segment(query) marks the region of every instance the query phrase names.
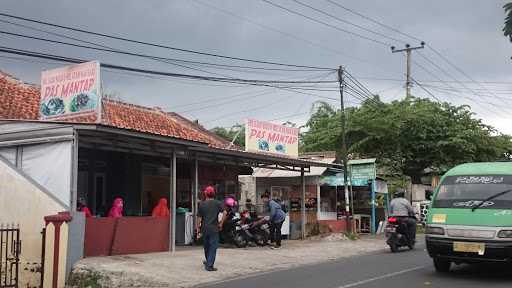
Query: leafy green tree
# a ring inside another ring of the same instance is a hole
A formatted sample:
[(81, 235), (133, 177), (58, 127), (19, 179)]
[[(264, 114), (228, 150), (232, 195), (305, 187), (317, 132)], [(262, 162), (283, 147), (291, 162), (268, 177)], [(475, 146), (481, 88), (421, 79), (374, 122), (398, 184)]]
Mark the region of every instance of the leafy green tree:
[(507, 15), (505, 19), (505, 24), (503, 29), (504, 35), (509, 37), (509, 38), (512, 43), (512, 2), (511, 2), (504, 5), (505, 12)]
[(219, 127), (215, 127), (210, 130), (210, 131), (227, 140), (231, 142), (235, 139), (234, 144), (242, 148), (243, 150), (245, 147), (245, 130), (244, 125), (240, 124), (236, 124), (229, 128)]
[[(347, 140), (349, 147), (349, 153), (362, 157), (376, 157), (392, 174), (409, 176), (413, 183), (421, 183), (421, 178), (426, 168), (441, 172), (457, 164), (467, 162), (492, 161), (509, 157), (512, 146), (510, 137), (498, 133), (493, 128), (482, 123), (480, 119), (475, 119), (473, 114), (467, 106), (454, 106), (447, 103), (440, 103), (418, 98), (410, 97), (403, 100), (384, 104), (377, 96), (373, 99), (367, 101), (357, 108), (352, 108), (347, 111)], [(316, 105), (314, 112), (306, 125), (310, 129), (301, 136), (304, 151), (340, 150), (340, 113), (327, 104), (321, 103)]]

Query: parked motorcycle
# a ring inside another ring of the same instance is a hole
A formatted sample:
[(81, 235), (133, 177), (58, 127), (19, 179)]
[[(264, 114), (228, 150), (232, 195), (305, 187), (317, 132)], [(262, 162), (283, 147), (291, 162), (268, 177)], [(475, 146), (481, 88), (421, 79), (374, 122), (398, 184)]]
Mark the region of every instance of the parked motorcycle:
[(385, 235), (387, 239), (386, 243), (389, 245), (390, 249), (392, 253), (398, 252), (401, 247), (407, 247), (412, 250), (415, 245), (415, 239), (409, 239), (408, 233), (407, 218), (399, 217), (389, 217), (387, 223), (385, 230)]
[(220, 231), (220, 242), (224, 244), (233, 244), (239, 248), (245, 248), (248, 244), (248, 240), (246, 236), (244, 231), (249, 228), (242, 227), (245, 226), (240, 223), (241, 219), (235, 214), (227, 216), (229, 217), (225, 220), (222, 231)]
[(263, 246), (267, 245), (270, 237), (270, 227), (268, 223), (268, 219), (264, 217), (260, 218), (255, 218), (251, 217), (249, 212), (246, 211), (241, 214), (242, 224), (243, 222), (242, 229), (247, 240), (253, 242), (259, 246)]

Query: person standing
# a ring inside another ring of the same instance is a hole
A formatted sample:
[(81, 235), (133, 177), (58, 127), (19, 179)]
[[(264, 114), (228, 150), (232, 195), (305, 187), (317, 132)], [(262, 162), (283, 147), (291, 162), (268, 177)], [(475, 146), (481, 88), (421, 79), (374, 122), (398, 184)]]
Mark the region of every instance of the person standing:
[(90, 210), (87, 206), (86, 202), (84, 198), (80, 197), (77, 202), (77, 211), (82, 212), (83, 212), (86, 218), (88, 218), (92, 217), (92, 214)]
[[(222, 230), (222, 227), (228, 213), (224, 210), (223, 203), (215, 199), (215, 189), (211, 186), (207, 186), (203, 192), (206, 199), (200, 203), (198, 210), (198, 218), (196, 230), (199, 239), (202, 233), (205, 258), (203, 262), (206, 271), (218, 271), (214, 266), (216, 258), (216, 254), (219, 243), (219, 231)], [(220, 222), (219, 221), (219, 213), (224, 213)]]
[(277, 249), (281, 248), (281, 229), (286, 217), (286, 215), (281, 206), (277, 201), (270, 199), (270, 195), (268, 193), (264, 193), (261, 197), (264, 204), (268, 206), (270, 212), (269, 219), (270, 224), (271, 242), (275, 242), (275, 246), (270, 247), (273, 249)]
[(169, 217), (170, 215), (170, 211), (167, 205), (167, 199), (163, 197), (164, 198), (160, 198), (159, 203), (153, 208), (152, 213), (152, 217)]
[(110, 210), (109, 209), (108, 217), (113, 218), (119, 218), (123, 217), (123, 202), (122, 198), (118, 198), (120, 197), (114, 199), (113, 204)]

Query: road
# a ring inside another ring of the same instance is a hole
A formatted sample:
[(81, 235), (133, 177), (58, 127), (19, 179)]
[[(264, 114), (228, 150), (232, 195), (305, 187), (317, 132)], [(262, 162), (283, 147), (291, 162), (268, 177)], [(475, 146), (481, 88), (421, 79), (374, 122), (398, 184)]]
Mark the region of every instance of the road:
[(423, 245), (419, 245), (414, 251), (405, 251), (394, 254), (387, 251), (383, 251), (369, 255), (354, 257), (286, 270), (262, 274), (219, 283), (204, 287), (213, 288), (235, 288), (239, 287), (250, 288), (275, 288), (279, 287), (302, 288), (360, 288), (383, 287), (448, 287), (452, 288), (459, 287), (511, 287), (512, 279), (511, 266), (495, 265), (463, 265), (455, 266), (449, 274), (439, 274), (434, 271), (431, 260), (428, 256)]

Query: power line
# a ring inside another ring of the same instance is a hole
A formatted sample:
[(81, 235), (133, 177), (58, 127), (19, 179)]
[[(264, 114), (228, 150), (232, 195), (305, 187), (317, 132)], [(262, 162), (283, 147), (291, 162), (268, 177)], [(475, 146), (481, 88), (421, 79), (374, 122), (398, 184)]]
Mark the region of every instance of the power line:
[(382, 45), (387, 46), (391, 46), (391, 44), (378, 40), (347, 30), (320, 20), (314, 18), (304, 14), (275, 3), (269, 0), (260, 0), (268, 4), (290, 13), (293, 14), (300, 16), (309, 20), (326, 26), (345, 33), (376, 43)]
[[(100, 63), (102, 67), (126, 71), (173, 77), (200, 80), (236, 83), (252, 85), (265, 84), (299, 84), (306, 83), (304, 84), (327, 83), (334, 83), (337, 81), (294, 81), (272, 80), (250, 79), (235, 78), (215, 77), (167, 72), (137, 68), (104, 63)], [(86, 60), (53, 55), (25, 50), (12, 48), (3, 46), (0, 46), (0, 52), (19, 55), (46, 59), (74, 63), (80, 63), (87, 62)]]
[(118, 36), (105, 34), (72, 27), (68, 26), (60, 25), (13, 15), (4, 13), (0, 13), (0, 16), (6, 17), (49, 26), (73, 31), (107, 38), (138, 44), (166, 49), (188, 53), (206, 56), (221, 58), (232, 60), (273, 65), (290, 67), (315, 69), (322, 70), (333, 70), (333, 68), (321, 67), (310, 66), (304, 65), (299, 65), (259, 60), (229, 56), (212, 53), (204, 52), (181, 48), (160, 44), (136, 40)]
[[(146, 58), (154, 60), (178, 62), (193, 64), (198, 64), (203, 65), (234, 68), (248, 69), (253, 70), (278, 71), (295, 72), (320, 71), (317, 69), (287, 69), (277, 68), (255, 67), (212, 63), (171, 58), (155, 56), (139, 53), (135, 53), (116, 49), (103, 45), (87, 41), (87, 42), (97, 46), (104, 47), (104, 48), (95, 47), (60, 41), (33, 36), (16, 33), (9, 32), (0, 30), (0, 34), (3, 34), (18, 37), (35, 40), (57, 44), (65, 45), (75, 47), (106, 52), (126, 55), (139, 57)], [(201, 72), (212, 73), (208, 71), (203, 71)], [(184, 68), (195, 69), (190, 67), (186, 67)], [(176, 64), (174, 63), (164, 62), (170, 64)], [(0, 22), (2, 21), (0, 18)]]
[[(436, 68), (444, 74), (458, 83), (468, 91), (474, 95), (480, 98), (485, 97), (485, 95), (480, 94), (475, 91), (459, 81), (452, 75), (444, 69), (428, 58), (421, 53), (418, 53), (419, 55)], [(448, 84), (435, 74), (423, 66), (415, 62), (416, 65), (432, 76), (437, 79), (448, 87), (454, 88), (452, 85)], [(468, 97), (464, 97), (470, 100), (476, 104), (480, 102), (475, 99)], [(492, 105), (497, 108), (498, 108), (505, 113), (508, 114), (508, 113), (503, 107)], [(484, 109), (492, 113), (497, 113), (497, 111), (486, 108)], [(484, 102), (482, 103), (489, 104), (489, 102), (488, 102)]]
[(431, 46), (429, 44), (429, 48), (442, 59), (452, 67), (467, 78), (468, 79), (474, 83), (485, 89), (489, 93), (494, 95), (492, 96), (497, 96), (491, 92), (492, 91), (487, 90), (487, 88), (476, 81), (461, 69), (448, 59), (444, 56), (437, 50)]
[(321, 14), (325, 15), (338, 21), (355, 27), (363, 30), (370, 33), (395, 41), (399, 42), (406, 43), (406, 42), (375, 31), (354, 23), (346, 20), (334, 15), (317, 8), (314, 7), (308, 4), (302, 2), (298, 0), (291, 0), (294, 2), (302, 6), (306, 7), (315, 11)]
[(368, 16), (365, 15), (343, 5), (338, 3), (331, 0), (324, 0), (326, 1), (353, 14), (354, 14), (374, 23), (381, 26), (393, 31), (404, 36), (408, 37), (421, 42), (422, 40), (416, 37), (401, 31), (395, 28), (385, 24)]

